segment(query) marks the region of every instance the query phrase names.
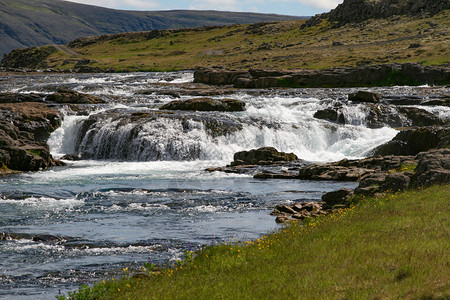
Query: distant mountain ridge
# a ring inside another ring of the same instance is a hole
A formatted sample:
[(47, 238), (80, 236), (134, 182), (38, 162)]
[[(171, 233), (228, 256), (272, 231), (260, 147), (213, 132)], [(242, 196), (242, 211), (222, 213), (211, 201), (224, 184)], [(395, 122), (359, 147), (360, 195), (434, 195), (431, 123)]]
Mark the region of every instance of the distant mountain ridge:
[(142, 31), (147, 31), (158, 29), (190, 28), (211, 25), (226, 25), (238, 23), (244, 24), (264, 22), (303, 19), (307, 17), (299, 17), (268, 14), (204, 11), (175, 10), (171, 11), (123, 11), (58, 0), (0, 0), (0, 57), (14, 49), (52, 44), (64, 44), (77, 38), (82, 37), (115, 33)]

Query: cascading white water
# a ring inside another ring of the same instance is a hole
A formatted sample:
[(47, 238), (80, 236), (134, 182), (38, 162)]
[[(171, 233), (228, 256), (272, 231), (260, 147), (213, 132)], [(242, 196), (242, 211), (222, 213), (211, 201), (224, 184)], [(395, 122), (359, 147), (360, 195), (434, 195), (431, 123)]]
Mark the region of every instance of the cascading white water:
[[(66, 117), (63, 127), (53, 134), (50, 143), (53, 151), (68, 153), (82, 153), (84, 158), (138, 161), (173, 160), (183, 161), (194, 160), (231, 160), (235, 152), (271, 145), (281, 151), (294, 152), (298, 157), (310, 161), (331, 161), (347, 158), (362, 158), (369, 150), (395, 137), (396, 131), (390, 128), (372, 129), (357, 125), (364, 123), (364, 110), (359, 106), (347, 107), (344, 113), (354, 125), (340, 125), (327, 121), (314, 119), (313, 114), (328, 105), (314, 98), (301, 99), (290, 97), (254, 97), (244, 94), (234, 96), (247, 103), (246, 112), (228, 113), (215, 112), (191, 113), (182, 112), (171, 115), (146, 118), (129, 119), (129, 113), (122, 111), (119, 117), (109, 115), (107, 110), (102, 114), (96, 116), (94, 122), (86, 117)], [(210, 125), (212, 121), (219, 129), (225, 121), (234, 124), (231, 129), (219, 134), (211, 133)], [(87, 125), (91, 126), (85, 131), (80, 129)]]

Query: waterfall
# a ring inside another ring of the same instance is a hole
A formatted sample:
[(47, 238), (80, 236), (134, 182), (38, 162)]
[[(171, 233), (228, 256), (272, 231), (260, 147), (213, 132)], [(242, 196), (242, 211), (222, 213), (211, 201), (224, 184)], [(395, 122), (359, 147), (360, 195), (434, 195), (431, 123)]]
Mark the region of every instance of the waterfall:
[(63, 126), (52, 135), (50, 144), (53, 152), (60, 153), (81, 153), (82, 157), (88, 159), (109, 159), (125, 161), (147, 161), (170, 160), (182, 161), (197, 160), (232, 160), (234, 152), (266, 146), (272, 146), (281, 151), (293, 152), (300, 158), (310, 161), (333, 161), (345, 158), (359, 158), (375, 147), (393, 138), (397, 132), (391, 128), (371, 129), (364, 127), (364, 119), (367, 113), (360, 105), (346, 107), (344, 113), (351, 122), (347, 126), (313, 118), (314, 112), (324, 108), (327, 104), (314, 98), (301, 99), (276, 97), (253, 97), (245, 95), (235, 95), (247, 104), (247, 111), (235, 113), (211, 112), (164, 112), (150, 109), (132, 110), (125, 107), (106, 110), (83, 117), (68, 116), (64, 119)]

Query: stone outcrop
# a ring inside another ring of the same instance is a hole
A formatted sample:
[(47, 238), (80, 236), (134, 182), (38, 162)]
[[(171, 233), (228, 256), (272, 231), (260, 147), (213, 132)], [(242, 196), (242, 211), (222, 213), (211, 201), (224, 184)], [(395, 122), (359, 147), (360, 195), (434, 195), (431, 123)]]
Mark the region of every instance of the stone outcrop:
[(424, 66), (414, 63), (405, 63), (403, 64), (390, 64), (352, 67), (339, 67), (330, 69), (318, 70), (309, 69), (287, 70), (267, 70), (251, 69), (247, 71), (239, 70), (229, 70), (221, 68), (199, 69), (194, 73), (194, 82), (216, 85), (230, 85), (240, 88), (263, 88), (286, 87), (343, 87), (366, 86), (382, 86), (392, 84), (398, 85), (445, 84), (450, 84), (450, 67), (444, 66)]
[(48, 145), (45, 143), (51, 132), (55, 130), (61, 123), (61, 118), (60, 113), (50, 108), (46, 105), (42, 103), (30, 102), (22, 102), (20, 103), (6, 103), (0, 104), (0, 164), (11, 170), (24, 171), (35, 171), (40, 169), (44, 169), (57, 164), (53, 159), (50, 153)]
[(346, 181), (358, 181), (364, 176), (378, 172), (386, 172), (393, 169), (398, 169), (405, 164), (411, 164), (415, 162), (413, 156), (396, 156), (392, 155), (383, 157), (380, 156), (367, 158), (358, 160), (350, 160), (346, 159), (336, 162), (325, 164), (314, 164), (299, 169), (298, 178), (305, 180), (323, 180)]
[(357, 102), (374, 103), (378, 103), (382, 97), (381, 95), (376, 93), (365, 91), (357, 91), (359, 92), (349, 94), (347, 98), (351, 101)]
[(313, 116), (314, 118), (331, 121), (331, 122), (335, 122), (339, 124), (344, 124), (346, 123), (344, 114), (342, 113), (340, 108), (331, 107), (322, 110), (318, 110)]
[(375, 19), (388, 18), (395, 15), (410, 15), (435, 14), (445, 9), (450, 9), (450, 5), (448, 0), (346, 0), (331, 11), (327, 13), (316, 15), (305, 23), (302, 28), (313, 26), (321, 22), (322, 20), (327, 19), (339, 26), (349, 23), (358, 23), (373, 18)]
[(233, 99), (223, 99), (201, 98), (193, 98), (195, 99), (183, 100), (179, 100), (173, 101), (160, 107), (161, 110), (180, 110), (203, 111), (228, 111), (226, 112), (245, 111), (245, 103), (241, 101)]
[[(369, 128), (381, 128), (387, 126), (394, 128), (404, 127), (444, 125), (448, 123), (448, 121), (441, 119), (434, 114), (422, 109), (414, 107), (408, 107), (396, 106), (381, 104), (368, 104), (367, 108), (368, 114), (366, 122), (366, 126)], [(407, 155), (409, 153), (403, 153)]]
[(412, 187), (428, 187), (435, 184), (446, 184), (450, 183), (450, 149), (448, 148), (446, 149), (437, 149), (422, 153), (418, 154), (416, 158), (419, 160), (418, 164), (412, 177)]
[(330, 192), (327, 193), (322, 196), (322, 200), (326, 205), (326, 206), (331, 208), (336, 206), (337, 205), (347, 205), (347, 200), (352, 196), (353, 196), (354, 192), (353, 190), (345, 188), (339, 190)]
[(104, 101), (99, 97), (87, 94), (81, 93), (65, 88), (59, 88), (56, 92), (52, 94), (47, 96), (46, 100), (53, 102), (64, 104), (95, 104), (104, 103)]
[(438, 126), (436, 127), (430, 126), (428, 127), (424, 127), (402, 130), (390, 141), (374, 149), (372, 155), (415, 155), (421, 152), (434, 148), (442, 148), (450, 146), (450, 127), (446, 126)]
[(303, 220), (307, 218), (315, 217), (327, 214), (332, 210), (324, 208), (325, 202), (300, 202), (292, 205), (278, 205), (270, 214), (274, 216), (277, 216), (275, 221), (278, 223), (285, 223), (296, 220)]
[(356, 194), (372, 195), (378, 193), (403, 191), (410, 188), (427, 187), (437, 184), (450, 184), (450, 148), (444, 149), (434, 149), (424, 152), (422, 152), (413, 158), (417, 165), (413, 171), (409, 171), (403, 172), (399, 170), (392, 172), (378, 172), (364, 176), (360, 181), (358, 186), (355, 190)]
[(39, 94), (33, 93), (27, 94), (17, 93), (8, 92), (4, 93), (0, 93), (0, 103), (11, 103), (32, 102), (44, 102), (45, 95), (43, 94)]
[(231, 166), (248, 165), (270, 165), (277, 162), (285, 162), (298, 160), (297, 156), (293, 153), (280, 152), (273, 147), (261, 147), (263, 148), (254, 149), (247, 151), (241, 151), (234, 154), (234, 160), (231, 164)]
[[(389, 127), (396, 128), (422, 126), (427, 126), (444, 125), (449, 123), (449, 121), (441, 119), (438, 116), (423, 109), (415, 107), (408, 107), (382, 104), (380, 103), (365, 103), (359, 105), (364, 105), (363, 109), (368, 113), (365, 122), (365, 126), (369, 128), (380, 128), (388, 126)], [(338, 107), (334, 106), (322, 110), (318, 110), (314, 115), (314, 118), (326, 120), (340, 124), (346, 124), (347, 122), (342, 106)]]

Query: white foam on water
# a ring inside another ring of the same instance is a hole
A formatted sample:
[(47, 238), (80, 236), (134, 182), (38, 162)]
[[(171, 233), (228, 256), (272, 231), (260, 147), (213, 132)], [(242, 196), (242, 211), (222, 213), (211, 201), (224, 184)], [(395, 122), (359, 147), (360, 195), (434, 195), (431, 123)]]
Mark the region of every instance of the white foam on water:
[(32, 207), (38, 210), (52, 210), (52, 211), (64, 209), (72, 209), (76, 207), (80, 206), (84, 204), (84, 200), (80, 199), (72, 198), (62, 199), (58, 199), (50, 197), (28, 197), (24, 199), (11, 199), (3, 198), (5, 199), (0, 199), (0, 203), (4, 203), (16, 205), (21, 206), (25, 206)]
[(18, 254), (21, 253), (27, 253), (31, 251), (48, 251), (61, 252), (65, 250), (65, 247), (61, 245), (47, 244), (42, 243), (38, 242), (34, 242), (30, 240), (24, 239), (17, 240), (11, 240), (6, 243), (2, 243), (1, 246), (2, 250), (14, 252)]

